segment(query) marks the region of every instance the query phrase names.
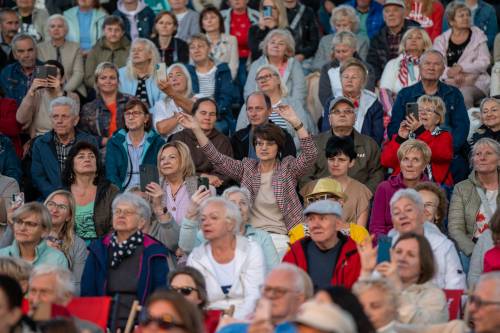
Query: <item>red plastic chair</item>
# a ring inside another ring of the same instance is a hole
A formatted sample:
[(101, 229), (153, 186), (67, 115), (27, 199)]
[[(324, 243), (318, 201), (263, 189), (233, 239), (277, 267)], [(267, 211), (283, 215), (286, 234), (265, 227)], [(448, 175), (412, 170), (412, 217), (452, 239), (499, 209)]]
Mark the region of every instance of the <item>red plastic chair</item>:
[(78, 298), (73, 298), (71, 302), (67, 306), (68, 311), (74, 316), (80, 319), (92, 322), (102, 328), (104, 332), (106, 332), (110, 311), (112, 301), (112, 297), (82, 297)]
[(462, 303), (461, 301), (463, 293), (463, 290), (452, 290), (442, 289), (445, 293), (448, 305), (449, 315), (449, 320), (459, 319), (461, 317), (462, 313)]

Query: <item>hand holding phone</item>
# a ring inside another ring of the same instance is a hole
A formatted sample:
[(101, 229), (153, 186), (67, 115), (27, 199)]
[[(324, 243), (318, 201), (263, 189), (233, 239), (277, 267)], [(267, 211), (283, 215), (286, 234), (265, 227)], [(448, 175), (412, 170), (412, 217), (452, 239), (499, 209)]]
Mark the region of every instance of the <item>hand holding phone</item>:
[(140, 187), (142, 192), (146, 192), (146, 186), (152, 182), (159, 183), (159, 179), (158, 170), (156, 166), (157, 165), (146, 164), (142, 164), (140, 167)]
[(198, 181), (197, 186), (199, 190), (202, 186), (207, 190), (209, 190), (209, 179), (206, 177), (198, 177)]
[(406, 106), (406, 115), (407, 117), (411, 115), (412, 116), (417, 120), (419, 120), (418, 111), (418, 103), (414, 102), (410, 103), (407, 103)]
[(385, 235), (379, 235), (377, 241), (378, 239), (377, 260), (377, 264), (384, 262), (390, 262), (390, 250), (392, 246), (392, 238)]
[(263, 6), (263, 16), (266, 17), (272, 17), (272, 13), (273, 7), (271, 6)]

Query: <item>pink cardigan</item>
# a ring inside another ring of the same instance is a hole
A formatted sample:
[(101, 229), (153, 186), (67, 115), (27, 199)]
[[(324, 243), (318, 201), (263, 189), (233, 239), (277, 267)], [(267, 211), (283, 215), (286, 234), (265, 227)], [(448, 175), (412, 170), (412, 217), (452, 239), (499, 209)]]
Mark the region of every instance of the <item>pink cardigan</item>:
[[(465, 73), (465, 81), (464, 86), (475, 86), (486, 94), (488, 94), (490, 86), (490, 77), (487, 72), (491, 57), (487, 45), (487, 37), (482, 30), (472, 25), (471, 29), (472, 33), (470, 41), (466, 47), (461, 57), (459, 58), (458, 63), (463, 69)], [(449, 29), (435, 39), (433, 48), (440, 52), (445, 58), (448, 47), (448, 45), (451, 35), (451, 29)], [(448, 68), (447, 66), (445, 71), (441, 78), (446, 82), (455, 85), (448, 78), (446, 73)]]

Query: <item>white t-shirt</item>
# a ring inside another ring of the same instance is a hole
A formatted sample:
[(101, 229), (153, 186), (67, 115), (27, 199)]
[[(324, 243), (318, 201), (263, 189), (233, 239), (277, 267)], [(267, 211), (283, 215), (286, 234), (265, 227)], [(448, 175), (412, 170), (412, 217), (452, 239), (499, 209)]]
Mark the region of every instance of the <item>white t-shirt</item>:
[[(182, 112), (182, 109), (175, 104), (174, 100), (170, 98), (166, 98), (159, 101), (155, 104), (152, 110), (153, 118), (153, 124), (155, 129), (157, 129), (157, 123), (166, 119), (169, 119), (175, 116), (176, 113)], [(183, 128), (179, 123), (171, 132), (166, 135), (162, 135), (162, 138), (167, 139), (172, 135), (183, 130)]]
[(210, 262), (213, 269), (214, 270), (214, 274), (218, 283), (225, 294), (228, 293), (231, 287), (235, 282), (236, 278), (235, 273), (235, 257), (228, 263), (222, 264), (217, 262), (213, 257), (211, 248), (210, 244), (207, 244), (207, 249)]

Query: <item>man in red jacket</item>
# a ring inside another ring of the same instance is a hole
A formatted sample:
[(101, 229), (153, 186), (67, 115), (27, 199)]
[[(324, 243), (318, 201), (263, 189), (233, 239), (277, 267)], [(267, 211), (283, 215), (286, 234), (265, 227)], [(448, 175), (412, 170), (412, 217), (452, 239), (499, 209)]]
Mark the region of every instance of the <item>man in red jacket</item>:
[(306, 271), (310, 276), (313, 282), (315, 289), (327, 287), (331, 285), (338, 285), (350, 288), (357, 281), (360, 271), (360, 260), (355, 242), (349, 237), (337, 232), (336, 225), (342, 218), (342, 208), (340, 204), (331, 200), (320, 200), (309, 205), (304, 212), (310, 235), (293, 244), (282, 261), (294, 264)]

